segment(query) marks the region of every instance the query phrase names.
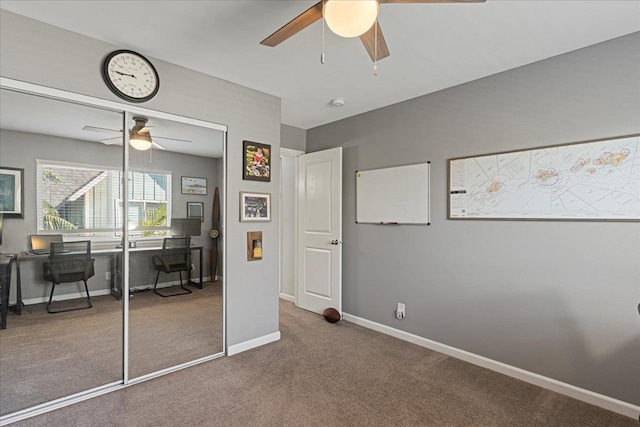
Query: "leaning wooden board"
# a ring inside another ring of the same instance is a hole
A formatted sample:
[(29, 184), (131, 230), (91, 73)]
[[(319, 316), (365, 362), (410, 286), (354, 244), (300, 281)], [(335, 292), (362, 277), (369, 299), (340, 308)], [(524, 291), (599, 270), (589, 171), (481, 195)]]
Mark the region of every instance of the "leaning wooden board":
[(220, 233), (220, 212), (219, 189), (217, 186), (215, 189), (212, 213), (212, 229), (210, 233), (212, 240), (210, 247), (210, 279), (212, 282), (216, 280), (217, 265), (218, 257), (218, 244)]

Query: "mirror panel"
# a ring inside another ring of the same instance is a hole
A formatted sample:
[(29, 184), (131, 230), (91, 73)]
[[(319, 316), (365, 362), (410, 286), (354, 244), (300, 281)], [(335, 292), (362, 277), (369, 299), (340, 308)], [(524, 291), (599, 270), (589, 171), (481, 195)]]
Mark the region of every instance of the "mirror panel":
[[(222, 246), (208, 235), (213, 226), (212, 212), (216, 187), (222, 188), (223, 169), (222, 152), (224, 134), (220, 131), (152, 117), (137, 117), (130, 123), (129, 180), (128, 234), (131, 242), (129, 252), (129, 284), (130, 288), (129, 311), (129, 377), (135, 378), (197, 359), (223, 352), (222, 282), (211, 279), (210, 260), (212, 245)], [(149, 143), (149, 135), (153, 143), (149, 149), (144, 149)], [(217, 268), (217, 275), (221, 276), (221, 268)], [(133, 142), (139, 136), (140, 142)]]
[[(6, 329), (0, 331), (0, 415), (5, 415), (42, 403), (108, 384), (121, 382), (123, 377), (123, 303), (110, 292), (118, 275), (117, 264), (121, 252), (115, 248), (122, 234), (122, 219), (114, 206), (112, 187), (122, 169), (122, 147), (99, 142), (111, 138), (121, 139), (122, 113), (1, 89), (0, 97), (0, 166), (23, 170), (24, 218), (4, 218), (1, 253), (18, 255), (12, 270), (10, 297), (13, 310), (7, 316)], [(15, 193), (9, 179), (3, 175), (0, 179), (0, 194), (3, 210)], [(30, 235), (38, 235), (48, 249), (53, 247), (56, 255), (32, 253)], [(57, 311), (88, 307), (87, 292), (90, 296), (91, 308), (49, 314), (46, 308), (54, 281), (61, 281), (55, 287), (50, 311)], [(77, 243), (70, 247), (69, 242), (91, 240), (91, 254), (79, 255), (81, 245)], [(23, 306), (17, 305), (17, 285), (20, 284)], [(59, 235), (64, 242), (50, 245), (45, 240), (58, 240)], [(87, 279), (87, 290), (84, 285), (82, 278)]]

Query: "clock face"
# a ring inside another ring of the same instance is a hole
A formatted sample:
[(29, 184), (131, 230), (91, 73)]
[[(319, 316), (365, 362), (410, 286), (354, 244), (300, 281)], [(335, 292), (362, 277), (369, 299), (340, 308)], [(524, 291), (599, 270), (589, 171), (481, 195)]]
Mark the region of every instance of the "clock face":
[(141, 55), (135, 52), (127, 50), (119, 50), (108, 55), (103, 64), (103, 76), (107, 85), (115, 94), (121, 98), (131, 102), (144, 102), (149, 100), (155, 96), (159, 88), (159, 78), (157, 72), (151, 63)]

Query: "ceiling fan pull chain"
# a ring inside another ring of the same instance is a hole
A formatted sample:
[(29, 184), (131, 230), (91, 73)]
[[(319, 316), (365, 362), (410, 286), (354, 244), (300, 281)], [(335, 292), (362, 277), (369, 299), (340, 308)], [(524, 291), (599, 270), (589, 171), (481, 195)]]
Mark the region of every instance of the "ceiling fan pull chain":
[(378, 36), (377, 35), (378, 25), (377, 18), (374, 24), (374, 68), (373, 66), (374, 75), (378, 75), (377, 56), (377, 50), (378, 52), (377, 45), (377, 40)]
[[(325, 64), (325, 20), (323, 15), (322, 20), (322, 50), (320, 59), (321, 63), (321, 64)], [(323, 1), (323, 11), (324, 9), (324, 0)]]

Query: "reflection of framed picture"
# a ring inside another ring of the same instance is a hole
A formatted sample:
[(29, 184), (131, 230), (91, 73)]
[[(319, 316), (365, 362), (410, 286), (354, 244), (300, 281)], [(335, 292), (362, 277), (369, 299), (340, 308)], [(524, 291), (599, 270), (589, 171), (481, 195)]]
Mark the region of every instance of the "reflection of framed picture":
[(204, 221), (204, 203), (202, 202), (187, 202), (187, 217), (190, 218), (199, 218), (203, 223)]
[(24, 169), (8, 167), (0, 167), (0, 213), (7, 217), (11, 217), (24, 218)]
[(270, 145), (247, 141), (243, 141), (243, 180), (249, 180), (270, 182)]
[(271, 221), (270, 204), (270, 194), (266, 193), (256, 193), (240, 192), (240, 204), (241, 208), (240, 213), (240, 221), (246, 222)]
[(203, 195), (207, 195), (207, 179), (205, 178), (189, 177), (183, 176), (181, 183), (181, 193), (184, 194)]

